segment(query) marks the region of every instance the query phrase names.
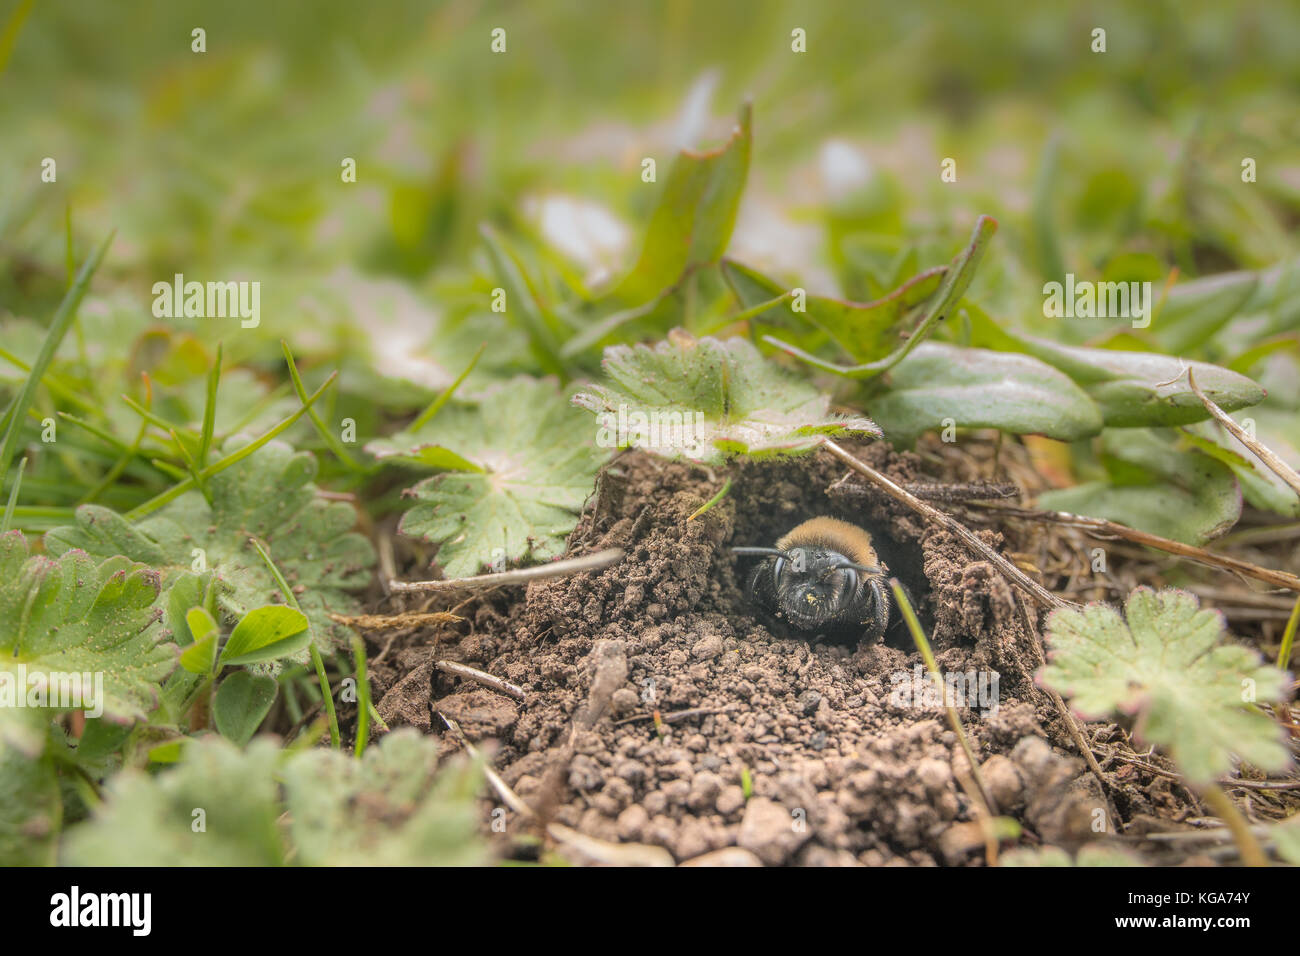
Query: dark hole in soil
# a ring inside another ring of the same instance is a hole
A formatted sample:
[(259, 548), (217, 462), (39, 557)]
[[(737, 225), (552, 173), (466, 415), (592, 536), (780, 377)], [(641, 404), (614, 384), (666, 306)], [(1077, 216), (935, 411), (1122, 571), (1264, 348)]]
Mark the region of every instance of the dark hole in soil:
[[(755, 462), (739, 470), (730, 493), (735, 509), (734, 532), (728, 546), (746, 545), (773, 546), (777, 539), (805, 520), (820, 516), (834, 517), (857, 525), (871, 534), (872, 543), (891, 576), (897, 577), (907, 590), (924, 629), (929, 633), (934, 627), (934, 616), (930, 609), (930, 585), (924, 570), (924, 552), (918, 539), (892, 533), (888, 523), (864, 508), (840, 503), (826, 495), (827, 481), (811, 481), (807, 462), (797, 461)], [(808, 639), (809, 635), (791, 629), (757, 609), (744, 595), (744, 582), (756, 558), (738, 558), (735, 572), (742, 597), (737, 613), (760, 618), (770, 631), (787, 637)], [(897, 611), (891, 611), (891, 623), (884, 640), (890, 646), (908, 649), (914, 644)], [(842, 637), (835, 643), (855, 643)]]

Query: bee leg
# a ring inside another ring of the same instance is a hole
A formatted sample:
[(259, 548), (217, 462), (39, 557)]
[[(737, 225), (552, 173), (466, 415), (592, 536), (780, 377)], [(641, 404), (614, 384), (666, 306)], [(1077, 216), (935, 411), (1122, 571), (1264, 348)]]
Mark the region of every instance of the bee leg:
[(873, 640), (878, 640), (884, 635), (889, 623), (890, 598), (882, 576), (870, 576), (865, 583), (870, 590), (871, 612), (871, 618), (866, 624), (866, 636)]

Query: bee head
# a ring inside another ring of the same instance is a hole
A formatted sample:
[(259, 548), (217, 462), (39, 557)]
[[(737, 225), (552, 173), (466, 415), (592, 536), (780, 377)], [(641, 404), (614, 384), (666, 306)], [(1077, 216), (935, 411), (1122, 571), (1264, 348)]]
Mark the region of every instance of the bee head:
[(866, 531), (834, 519), (820, 518), (803, 523), (777, 542), (775, 547), (732, 547), (733, 553), (763, 557), (749, 575), (748, 592), (755, 602), (797, 630), (827, 634), (850, 633), (879, 637), (888, 625), (889, 601), (883, 584), (886, 573), (879, 563)]
[(773, 595), (778, 612), (794, 626), (804, 630), (814, 630), (839, 621), (845, 612), (857, 605), (861, 582), (861, 571), (844, 555), (828, 548), (792, 548), (784, 557), (775, 557), (771, 571)]

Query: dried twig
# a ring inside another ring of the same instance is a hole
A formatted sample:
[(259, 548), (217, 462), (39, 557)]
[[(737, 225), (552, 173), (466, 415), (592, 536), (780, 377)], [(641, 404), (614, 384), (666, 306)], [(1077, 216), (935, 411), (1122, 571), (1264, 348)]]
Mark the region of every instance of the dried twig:
[[(660, 722), (668, 724), (698, 716), (706, 716), (729, 712), (729, 708), (692, 708), (665, 714), (659, 714)], [(635, 714), (612, 723), (616, 726), (638, 721), (655, 719), (655, 712)]]
[(450, 661), (443, 660), (435, 663), (435, 667), (442, 672), (466, 678), (477, 682), (500, 693), (521, 701), (525, 700), (525, 693), (523, 689), (516, 685), (466, 665)]
[[(1059, 693), (1053, 689), (1044, 687), (1072, 739), (1091, 771), (1101, 784), (1103, 795), (1107, 792), (1109, 784), (1090, 747), (1076, 718)], [(1031, 623), (1027, 610), (1021, 601), (1013, 600), (1028, 641), (1033, 650), (1038, 667), (1045, 667), (1047, 663), (1038, 631)]]
[(1079, 528), (1099, 538), (1120, 538), (1193, 560), (1206, 565), (1233, 571), (1278, 587), (1300, 592), (1300, 577), (1286, 572), (1269, 569), (1238, 559), (1214, 553), (1201, 548), (1151, 534), (1108, 520), (1083, 516), (1065, 512), (1030, 509), (979, 502), (975, 506), (1009, 516), (1051, 522)]
[[(959, 501), (1015, 498), (1019, 493), (1019, 489), (1015, 484), (977, 481), (957, 483), (923, 482), (898, 483), (900, 488), (923, 500), (961, 502)], [(880, 493), (873, 486), (847, 480), (850, 476), (846, 475), (827, 487), (827, 495), (849, 497), (866, 497)]]
[(821, 447), (856, 471), (865, 476), (892, 498), (906, 505), (930, 520), (941, 525), (961, 539), (968, 548), (995, 566), (1002, 574), (1044, 606), (1054, 609), (1073, 605), (1047, 590), (984, 542), (975, 534), (954, 518), (926, 503), (845, 450), (832, 440), (823, 437)]
[(1270, 449), (1253, 437), (1243, 429), (1215, 403), (1202, 392), (1195, 382), (1192, 369), (1188, 367), (1187, 374), (1189, 387), (1210, 413), (1210, 414), (1300, 496), (1300, 475)]
[(349, 616), (331, 613), (330, 618), (339, 623), (368, 630), (379, 630), (421, 626), (429, 624), (456, 623), (463, 621), (463, 617), (447, 612), (411, 612), (389, 615), (365, 615)]
[[(504, 803), (514, 811), (529, 819), (535, 818), (536, 814), (532, 809), (493, 769), (487, 759), (483, 758), (484, 773), (490, 784)], [(465, 735), (456, 721), (439, 712), (439, 716), (470, 755), (477, 760), (481, 755), (478, 749)]]
[(614, 548), (590, 554), (531, 567), (469, 577), (433, 581), (403, 582), (394, 580), (389, 582), (390, 589), (395, 592), (433, 592), (463, 590), (476, 590), (509, 585), (525, 585), (537, 580), (601, 570), (620, 562), (624, 556), (622, 549)]

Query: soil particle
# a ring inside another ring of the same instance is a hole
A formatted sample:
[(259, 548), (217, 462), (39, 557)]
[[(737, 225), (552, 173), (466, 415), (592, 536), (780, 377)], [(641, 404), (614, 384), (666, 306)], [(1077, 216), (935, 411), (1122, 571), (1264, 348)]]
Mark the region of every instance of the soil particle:
[(736, 836), (736, 844), (742, 848), (751, 851), (765, 864), (775, 866), (787, 862), (794, 854), (811, 837), (802, 807), (790, 810), (768, 798), (756, 797), (748, 802)]
[(1098, 780), (1084, 770), (1082, 761), (1055, 752), (1047, 741), (1039, 737), (1026, 737), (1017, 744), (1010, 755), (1025, 783), (1025, 818), (1045, 842), (1073, 850), (1097, 835), (1115, 833)]

